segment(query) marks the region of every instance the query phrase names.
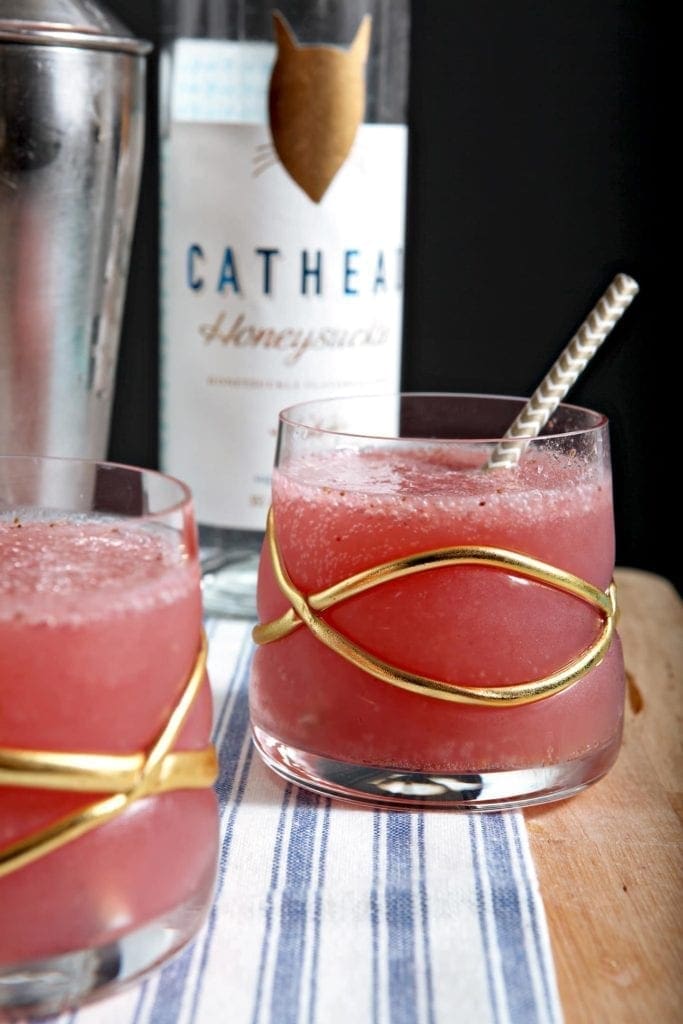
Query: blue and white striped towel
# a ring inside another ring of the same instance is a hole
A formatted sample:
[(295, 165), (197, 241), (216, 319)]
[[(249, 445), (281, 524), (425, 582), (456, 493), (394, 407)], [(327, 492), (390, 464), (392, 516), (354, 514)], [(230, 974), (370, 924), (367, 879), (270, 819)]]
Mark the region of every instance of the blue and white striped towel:
[(544, 913), (521, 814), (396, 813), (344, 806), (283, 783), (262, 765), (249, 740), (246, 690), (251, 650), (248, 625), (242, 622), (209, 622), (210, 671), (216, 694), (216, 740), (220, 754), (221, 854), (215, 901), (208, 921), (192, 945), (143, 984), (61, 1019), (70, 1024), (395, 1024), (558, 1024), (562, 1019)]

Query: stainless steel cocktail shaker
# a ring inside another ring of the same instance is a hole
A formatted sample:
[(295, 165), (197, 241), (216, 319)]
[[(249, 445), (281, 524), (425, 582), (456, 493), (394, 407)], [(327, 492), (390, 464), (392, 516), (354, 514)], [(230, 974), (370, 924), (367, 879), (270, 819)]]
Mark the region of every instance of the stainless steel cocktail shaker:
[(137, 202), (143, 145), (145, 58), (151, 45), (135, 38), (93, 0), (0, 0), (0, 453), (25, 453), (103, 458), (107, 448), (121, 318)]

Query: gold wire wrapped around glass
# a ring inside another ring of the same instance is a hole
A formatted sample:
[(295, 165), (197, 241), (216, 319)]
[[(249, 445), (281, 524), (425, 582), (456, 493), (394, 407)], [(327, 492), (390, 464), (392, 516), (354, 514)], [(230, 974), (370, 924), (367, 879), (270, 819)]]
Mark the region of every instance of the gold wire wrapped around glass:
[[(605, 592), (574, 575), (534, 558), (502, 548), (466, 545), (421, 552), (368, 569), (315, 594), (306, 596), (300, 592), (289, 577), (277, 542), (274, 515), (271, 507), (267, 519), (266, 540), (276, 582), (291, 606), (279, 619), (255, 626), (252, 635), (256, 644), (267, 644), (285, 637), (304, 624), (320, 642), (357, 667), (385, 683), (433, 698), (462, 704), (507, 707), (536, 702), (567, 689), (603, 660), (612, 641), (617, 617), (616, 594), (613, 582)], [(401, 577), (442, 567), (456, 565), (479, 565), (501, 570), (543, 584), (572, 595), (593, 607), (602, 618), (602, 626), (594, 642), (574, 659), (556, 672), (538, 679), (494, 688), (459, 686), (407, 671), (387, 663), (369, 653), (335, 629), (318, 614), (355, 595)]]
[(0, 786), (55, 790), (80, 793), (107, 793), (112, 795), (82, 807), (0, 850), (0, 877), (19, 869), (121, 814), (134, 802), (144, 797), (180, 789), (211, 787), (217, 778), (218, 764), (215, 748), (211, 745), (201, 750), (171, 752), (172, 747), (199, 691), (204, 677), (207, 655), (207, 637), (202, 633), (198, 655), (184, 689), (164, 728), (147, 752), (124, 755), (70, 753), (0, 748)]

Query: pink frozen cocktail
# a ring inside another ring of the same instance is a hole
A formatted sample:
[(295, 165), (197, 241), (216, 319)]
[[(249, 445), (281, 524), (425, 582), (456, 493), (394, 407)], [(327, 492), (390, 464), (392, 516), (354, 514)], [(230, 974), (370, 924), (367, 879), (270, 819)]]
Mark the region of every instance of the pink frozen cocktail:
[[(216, 758), (210, 744), (212, 712), (208, 680), (202, 672), (163, 765), (168, 781), (150, 783), (150, 791), (80, 835), (75, 812), (125, 798), (136, 779), (117, 787), (105, 773), (77, 789), (27, 778), (26, 755), (37, 772), (41, 754), (111, 755), (144, 759), (153, 749), (183, 697), (201, 654), (201, 604), (194, 523), (188, 492), (176, 481), (143, 471), (75, 462), (0, 457), (0, 903), (2, 918), (12, 926), (0, 927), (0, 1010), (20, 1004), (35, 1012), (50, 1012), (142, 972), (180, 946), (199, 926), (211, 897), (216, 861), (217, 811), (212, 787)], [(31, 850), (55, 823), (75, 820), (76, 835), (52, 848)]]
[[(278, 463), (273, 478), (272, 534), (281, 571), (323, 624), (348, 641), (341, 652), (305, 625), (288, 622), (274, 636), (261, 626), (251, 681), (251, 714), (256, 742), (268, 762), (280, 773), (321, 790), (369, 800), (490, 806), (544, 800), (571, 793), (603, 774), (616, 757), (622, 728), (624, 672), (618, 637), (611, 635), (586, 672), (561, 691), (524, 703), (461, 703), (442, 698), (449, 688), (476, 691), (536, 682), (565, 671), (597, 643), (613, 613), (533, 575), (486, 564), (431, 564), (339, 599), (317, 602), (315, 595), (376, 567), (422, 553), (454, 548), (495, 550), (513, 558), (530, 556), (603, 596), (607, 609), (615, 553), (607, 424), (598, 414), (561, 406), (545, 436), (531, 443), (518, 468), (485, 470), (493, 446), (521, 406), (513, 400), (436, 396), (405, 396), (401, 406), (376, 400), (311, 403), (282, 414)], [(271, 550), (264, 546), (259, 583), (259, 616), (262, 624), (277, 623), (293, 603), (276, 580)], [(442, 684), (440, 692), (391, 684), (358, 664), (349, 645), (382, 666)], [(408, 437), (390, 439), (401, 423)]]

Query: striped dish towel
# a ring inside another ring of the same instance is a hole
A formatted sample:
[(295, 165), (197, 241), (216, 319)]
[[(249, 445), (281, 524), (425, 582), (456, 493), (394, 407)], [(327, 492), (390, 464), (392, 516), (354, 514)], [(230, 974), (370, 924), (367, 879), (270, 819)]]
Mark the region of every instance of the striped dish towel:
[(210, 646), (209, 668), (216, 695), (216, 740), (220, 754), (221, 851), (214, 906), (204, 927), (192, 945), (139, 986), (59, 1019), (73, 1024), (496, 1024), (560, 1024), (562, 1019), (544, 913), (521, 812), (469, 814), (375, 811), (334, 803), (281, 781), (262, 764), (249, 741), (247, 684), (252, 648), (248, 623), (210, 620), (207, 624)]

